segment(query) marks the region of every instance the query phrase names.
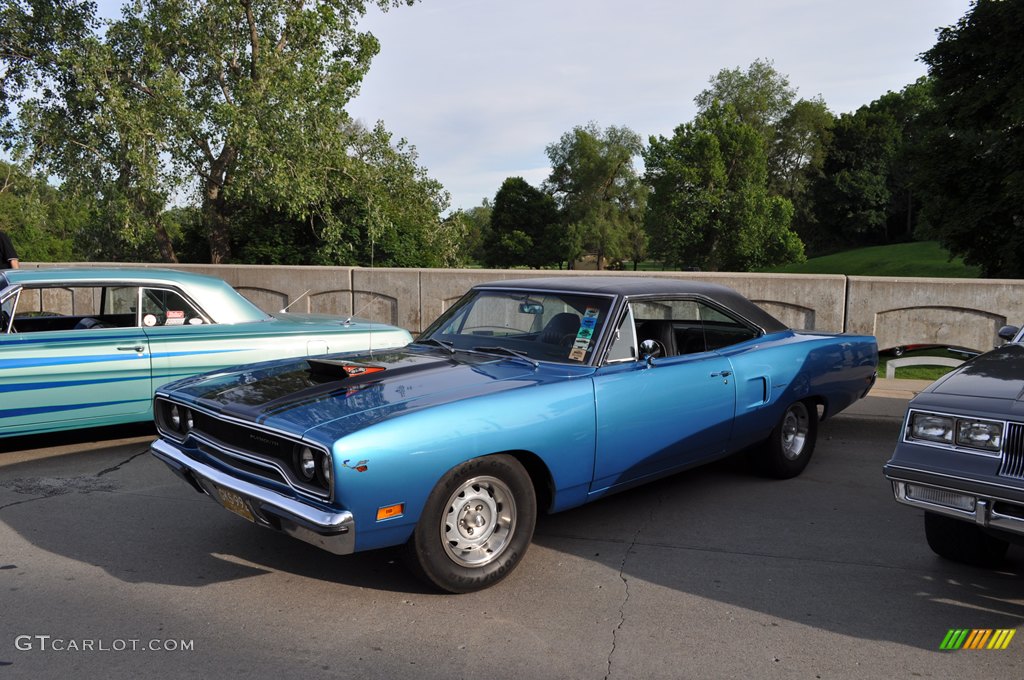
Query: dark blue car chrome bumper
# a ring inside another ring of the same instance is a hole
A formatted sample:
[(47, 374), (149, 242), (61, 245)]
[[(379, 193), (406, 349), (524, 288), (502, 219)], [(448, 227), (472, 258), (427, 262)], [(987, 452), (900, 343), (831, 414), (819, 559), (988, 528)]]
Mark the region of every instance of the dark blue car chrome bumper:
[(902, 467), (890, 463), (884, 467), (884, 474), (892, 484), (894, 496), (898, 502), (931, 512), (968, 521), (985, 528), (996, 529), (1024, 536), (1024, 491), (1009, 485), (990, 484), (973, 480)]
[[(278, 530), (332, 553), (342, 555), (354, 552), (355, 540), (355, 522), (352, 513), (347, 511), (327, 512), (267, 489), (236, 478), (190, 457), (170, 443), (158, 438), (151, 446), (151, 453), (199, 492), (206, 494), (226, 507), (261, 526)], [(225, 491), (241, 503), (240, 507), (232, 507), (226, 500)]]

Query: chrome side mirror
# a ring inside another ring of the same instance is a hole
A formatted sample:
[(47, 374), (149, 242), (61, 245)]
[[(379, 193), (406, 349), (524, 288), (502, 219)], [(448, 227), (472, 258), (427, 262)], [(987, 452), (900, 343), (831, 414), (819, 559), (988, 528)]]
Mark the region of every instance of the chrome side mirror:
[(655, 340), (651, 339), (646, 339), (640, 343), (640, 350), (641, 358), (646, 362), (648, 366), (652, 365), (653, 359), (662, 356), (663, 352), (661, 344)]

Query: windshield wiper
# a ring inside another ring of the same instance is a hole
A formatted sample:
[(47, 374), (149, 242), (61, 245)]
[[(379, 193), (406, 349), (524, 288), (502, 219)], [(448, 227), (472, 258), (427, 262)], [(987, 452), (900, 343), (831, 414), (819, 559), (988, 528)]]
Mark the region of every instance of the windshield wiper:
[(494, 353), (503, 354), (522, 359), (528, 362), (535, 368), (539, 367), (539, 362), (528, 356), (525, 352), (501, 346), (479, 346), (473, 348), (473, 351), (488, 353)]
[(447, 353), (452, 354), (455, 352), (454, 345), (452, 342), (440, 340), (435, 338), (428, 338), (421, 340), (417, 340), (412, 344), (437, 346), (445, 350)]

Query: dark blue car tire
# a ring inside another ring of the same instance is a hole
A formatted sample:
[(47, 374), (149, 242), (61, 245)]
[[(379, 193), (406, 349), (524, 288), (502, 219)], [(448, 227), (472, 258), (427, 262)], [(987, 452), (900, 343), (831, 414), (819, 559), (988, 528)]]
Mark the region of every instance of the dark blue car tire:
[(531, 542), (537, 514), (536, 494), (529, 474), (513, 456), (501, 454), (470, 459), (446, 473), (433, 489), (407, 547), (407, 560), (412, 570), (429, 583), (450, 593), (467, 593), (490, 587), (508, 576), (523, 558)]
[(976, 525), (969, 522), (925, 511), (924, 521), (926, 538), (930, 548), (938, 555), (950, 560), (979, 567), (996, 567), (1004, 560), (1009, 546), (1008, 542), (989, 535)]
[(755, 465), (762, 474), (779, 479), (786, 479), (798, 476), (807, 466), (815, 449), (818, 425), (818, 410), (814, 404), (804, 401), (796, 401), (788, 406), (763, 447), (754, 454)]

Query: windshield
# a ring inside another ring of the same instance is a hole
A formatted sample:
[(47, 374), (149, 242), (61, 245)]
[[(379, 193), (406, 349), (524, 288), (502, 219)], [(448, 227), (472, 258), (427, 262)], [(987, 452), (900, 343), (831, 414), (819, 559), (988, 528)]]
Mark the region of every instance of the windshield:
[(431, 325), (417, 341), (433, 340), (433, 344), (442, 343), (456, 350), (477, 350), (508, 354), (516, 353), (534, 360), (583, 364), (588, 362), (595, 350), (612, 303), (612, 298), (593, 295), (543, 292), (474, 290)]

